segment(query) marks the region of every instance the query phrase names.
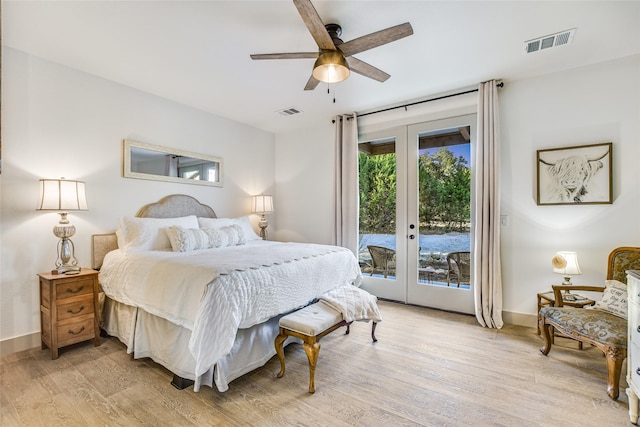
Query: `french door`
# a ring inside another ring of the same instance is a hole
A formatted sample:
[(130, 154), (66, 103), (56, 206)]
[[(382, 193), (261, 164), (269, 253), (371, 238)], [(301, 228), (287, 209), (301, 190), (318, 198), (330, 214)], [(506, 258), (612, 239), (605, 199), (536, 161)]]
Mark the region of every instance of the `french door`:
[(360, 208), (359, 259), (363, 276), (363, 288), (379, 297), (424, 306), (465, 313), (474, 313), (472, 270), (473, 214), (472, 149), (475, 145), (476, 114), (397, 127), (359, 135)]

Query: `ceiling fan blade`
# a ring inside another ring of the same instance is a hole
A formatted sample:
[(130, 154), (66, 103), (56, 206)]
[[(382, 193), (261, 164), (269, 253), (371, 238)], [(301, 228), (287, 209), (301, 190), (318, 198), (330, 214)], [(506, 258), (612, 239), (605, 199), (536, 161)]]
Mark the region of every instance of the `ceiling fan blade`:
[(326, 29), (324, 24), (310, 0), (293, 0), (294, 4), (315, 41), (320, 49), (327, 50), (335, 50), (335, 46), (332, 39)]
[(313, 75), (311, 75), (304, 89), (305, 90), (314, 90), (320, 82), (320, 81), (316, 79)]
[(389, 43), (413, 34), (413, 30), (411, 25), (409, 22), (372, 33), (341, 44), (338, 47), (346, 57)]
[(260, 54), (250, 54), (251, 59), (256, 60), (286, 59), (297, 59), (310, 58), (314, 59), (318, 57), (318, 52), (300, 52), (296, 53), (282, 53)]
[(351, 71), (362, 75), (369, 78), (382, 82), (386, 81), (390, 76), (390, 75), (379, 69), (367, 63), (357, 59), (353, 57), (347, 57), (346, 60), (349, 66)]

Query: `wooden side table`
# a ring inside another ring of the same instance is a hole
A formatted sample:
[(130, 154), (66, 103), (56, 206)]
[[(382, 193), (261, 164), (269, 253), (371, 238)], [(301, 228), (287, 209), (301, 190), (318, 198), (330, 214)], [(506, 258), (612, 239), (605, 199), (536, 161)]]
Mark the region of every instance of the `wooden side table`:
[[(572, 307), (581, 308), (594, 305), (595, 301), (581, 295), (567, 293), (569, 294), (563, 294), (563, 305)], [(543, 307), (555, 306), (555, 296), (553, 291), (540, 293), (537, 294), (537, 304), (538, 314)], [(554, 332), (551, 335), (552, 343), (555, 336), (572, 339), (571, 338)], [(538, 322), (537, 331), (537, 335), (541, 334), (539, 323)], [(579, 342), (579, 348), (582, 349), (582, 342)]]
[(51, 359), (58, 359), (58, 348), (88, 340), (93, 339), (95, 346), (100, 345), (100, 337), (98, 316), (99, 310), (98, 293), (99, 295), (98, 271), (84, 268), (79, 273), (71, 275), (44, 273), (39, 273), (41, 328), (41, 335), (42, 349), (49, 348), (51, 352)]

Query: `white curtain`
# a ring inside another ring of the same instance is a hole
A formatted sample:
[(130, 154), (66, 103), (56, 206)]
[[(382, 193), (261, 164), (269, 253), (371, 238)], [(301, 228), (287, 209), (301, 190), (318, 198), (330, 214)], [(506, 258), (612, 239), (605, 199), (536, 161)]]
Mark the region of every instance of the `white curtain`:
[(358, 197), (358, 138), (357, 119), (355, 113), (351, 115), (340, 115), (335, 117), (335, 152), (336, 156), (335, 167), (335, 229), (334, 244), (345, 247), (351, 250), (357, 255), (358, 241)]
[(475, 183), (476, 187), (475, 239), (474, 256), (475, 309), (477, 320), (483, 327), (499, 328), (503, 327), (502, 312), (502, 293), (500, 251), (500, 203), (499, 168), (500, 150), (497, 89), (496, 82), (492, 80), (480, 84), (478, 94), (478, 122)]

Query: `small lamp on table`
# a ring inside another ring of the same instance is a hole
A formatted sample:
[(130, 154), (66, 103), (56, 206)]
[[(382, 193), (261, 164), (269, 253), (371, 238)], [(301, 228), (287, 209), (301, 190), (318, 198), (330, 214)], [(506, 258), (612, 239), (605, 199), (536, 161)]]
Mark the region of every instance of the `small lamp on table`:
[(58, 224), (53, 228), (53, 232), (60, 240), (57, 246), (57, 259), (55, 264), (56, 268), (52, 273), (61, 274), (76, 274), (80, 272), (80, 268), (74, 254), (74, 245), (70, 238), (75, 234), (76, 229), (69, 221), (67, 217), (69, 211), (77, 211), (88, 210), (85, 192), (85, 183), (80, 181), (62, 179), (40, 179), (40, 195), (39, 204), (37, 210), (49, 210), (58, 211), (61, 218)]
[[(572, 275), (580, 275), (581, 271), (578, 262), (577, 253), (568, 251), (559, 251), (552, 259), (553, 271), (558, 274), (562, 274), (564, 278), (562, 285), (564, 286), (568, 286), (572, 285), (571, 278)], [(565, 296), (568, 300), (572, 299), (568, 297), (570, 292), (568, 290), (565, 292)]]
[(269, 195), (258, 195), (252, 197), (252, 212), (256, 213), (261, 215), (258, 225), (260, 229), (260, 236), (263, 240), (267, 240), (267, 232), (268, 222), (266, 218), (265, 214), (274, 212), (273, 203), (273, 197)]

